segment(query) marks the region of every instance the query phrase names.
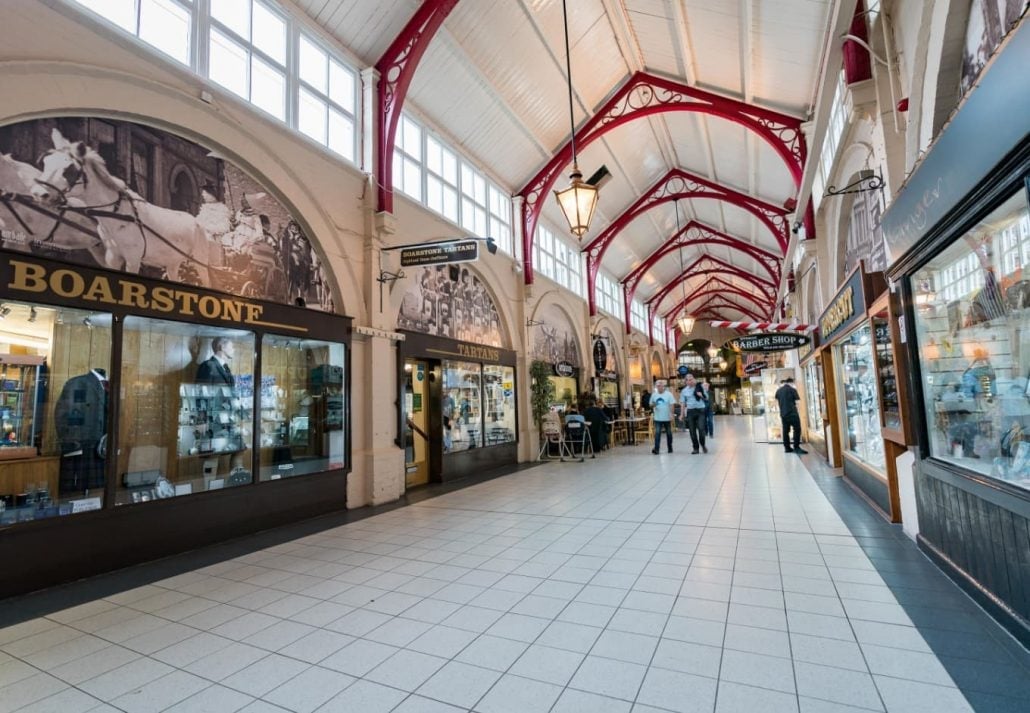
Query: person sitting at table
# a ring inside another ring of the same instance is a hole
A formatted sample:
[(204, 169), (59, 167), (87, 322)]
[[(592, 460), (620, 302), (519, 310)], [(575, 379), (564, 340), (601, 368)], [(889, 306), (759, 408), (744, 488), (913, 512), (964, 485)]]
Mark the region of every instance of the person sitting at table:
[(585, 420), (589, 423), (589, 429), (591, 437), (595, 450), (603, 450), (608, 448), (608, 426), (607, 419), (603, 410), (597, 405), (596, 401), (589, 401), (584, 411)]
[(572, 421), (577, 421), (585, 424), (587, 419), (580, 413), (575, 405), (571, 405), (565, 415), (564, 422), (567, 426)]

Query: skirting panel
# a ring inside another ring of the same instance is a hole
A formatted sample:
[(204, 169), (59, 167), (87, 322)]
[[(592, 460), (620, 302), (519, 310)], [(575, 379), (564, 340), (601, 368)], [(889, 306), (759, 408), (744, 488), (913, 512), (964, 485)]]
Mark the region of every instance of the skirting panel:
[(859, 490), (863, 493), (888, 517), (891, 511), (889, 488), (886, 482), (875, 476), (846, 456), (843, 460), (843, 468), (845, 477)]

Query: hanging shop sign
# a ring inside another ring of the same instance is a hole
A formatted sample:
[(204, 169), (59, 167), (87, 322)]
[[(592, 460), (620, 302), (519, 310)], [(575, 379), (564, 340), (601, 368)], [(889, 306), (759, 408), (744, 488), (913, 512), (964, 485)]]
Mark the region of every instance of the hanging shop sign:
[(677, 370), (678, 377), (685, 378), (689, 372), (689, 368), (685, 365), (680, 365)]
[(564, 377), (572, 377), (575, 371), (575, 367), (568, 361), (558, 361), (554, 366), (554, 371), (557, 376)]
[(598, 338), (594, 340), (593, 347), (593, 357), (595, 369), (600, 376), (602, 371), (606, 370), (608, 365), (608, 351), (603, 339)]
[(744, 374), (755, 374), (768, 367), (768, 362), (763, 360), (762, 360), (749, 363), (744, 366)]
[(400, 254), (400, 267), (414, 267), (432, 265), (471, 262), (478, 260), (478, 248), (479, 242), (475, 240), (462, 240), (446, 243), (417, 245), (401, 249)]
[(810, 343), (810, 339), (807, 335), (792, 333), (769, 333), (744, 336), (729, 340), (728, 346), (735, 351), (746, 352), (769, 352), (784, 351), (797, 348)]

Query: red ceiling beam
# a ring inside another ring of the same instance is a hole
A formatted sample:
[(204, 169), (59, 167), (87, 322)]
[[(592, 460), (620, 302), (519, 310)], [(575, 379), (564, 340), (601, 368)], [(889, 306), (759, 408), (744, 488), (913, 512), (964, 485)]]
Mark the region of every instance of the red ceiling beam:
[[(794, 181), (796, 187), (800, 187), (807, 150), (800, 119), (718, 95), (666, 78), (638, 71), (575, 133), (576, 146), (581, 150), (610, 131), (626, 123), (656, 114), (677, 111), (701, 112), (740, 124), (767, 142), (783, 159)], [(532, 248), (537, 224), (545, 198), (559, 177), (571, 162), (571, 141), (560, 148), (551, 159), (518, 193), (524, 198), (522, 209), (524, 259), (524, 277), (527, 285), (533, 282)]]
[(703, 289), (688, 296), (667, 312), (662, 318), (668, 319), (670, 315), (690, 306), (691, 302), (700, 298), (713, 295), (732, 295), (749, 301), (755, 309), (762, 310), (767, 309), (768, 305), (757, 296), (718, 280), (714, 280), (704, 285)]
[(440, 26), (459, 0), (424, 0), (411, 19), (374, 66), (379, 73), (375, 167), (378, 186), (378, 211), (393, 212), (392, 162), (397, 129), (406, 95), (419, 62)]
[(790, 228), (786, 210), (677, 168), (670, 171), (639, 198), (584, 248), (587, 258), (587, 295), (591, 315), (596, 315), (596, 304), (593, 296), (596, 277), (605, 253), (618, 234), (634, 220), (657, 206), (681, 199), (710, 199), (722, 201), (748, 211), (767, 227), (776, 240), (783, 255), (789, 242)]
[[(699, 316), (704, 313), (706, 309), (715, 306), (733, 309), (750, 318), (759, 321), (763, 318), (752, 307), (740, 304), (718, 293), (709, 291), (689, 298), (674, 306), (663, 318), (668, 323), (678, 316), (680, 312), (686, 310), (688, 314)], [(687, 309), (690, 302), (699, 297), (707, 297), (707, 301), (696, 306), (691, 310)]]
[(696, 221), (690, 221), (685, 227), (657, 249), (620, 281), (623, 287), (625, 318), (628, 334), (631, 330), (630, 323), (631, 304), (637, 289), (645, 274), (661, 259), (674, 251), (695, 245), (718, 245), (735, 250), (751, 258), (765, 269), (774, 283), (778, 284), (780, 280), (781, 257), (733, 236), (724, 233)]
[[(680, 274), (647, 300), (646, 304), (659, 305), (669, 293), (681, 283), (694, 277), (704, 275), (720, 275), (727, 274), (744, 280), (759, 290), (767, 303), (771, 312), (775, 305), (775, 298), (778, 286), (774, 283), (742, 270), (714, 256), (705, 255), (696, 259), (683, 270)], [(702, 266), (706, 269), (696, 269)]]

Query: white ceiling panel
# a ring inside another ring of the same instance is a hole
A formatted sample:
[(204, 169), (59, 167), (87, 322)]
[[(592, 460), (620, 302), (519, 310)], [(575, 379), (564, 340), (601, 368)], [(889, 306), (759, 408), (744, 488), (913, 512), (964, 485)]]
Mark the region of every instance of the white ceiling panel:
[[(636, 72), (647, 70), (691, 86), (802, 117), (810, 114), (832, 0), (578, 0), (568, 3), (575, 123), (579, 128)], [(460, 0), (430, 43), (414, 76), (405, 106), (513, 193), (521, 189), (570, 137), (561, 5), (560, 0)], [(579, 150), (579, 164), (587, 177), (604, 164), (613, 175), (601, 191), (599, 209), (584, 246), (669, 171), (679, 167), (780, 206), (796, 192), (790, 172), (774, 149), (739, 125), (712, 115), (671, 111), (628, 122)], [(426, 0), (293, 0), (294, 4), (335, 37), (346, 50), (367, 66), (374, 64)], [(638, 218), (618, 235), (603, 259), (603, 269), (621, 278), (672, 234), (676, 224), (673, 206), (667, 204)], [(774, 236), (753, 215), (725, 203), (699, 199), (682, 203), (681, 223), (694, 217), (714, 228), (778, 251)], [(650, 271), (640, 285), (641, 295), (654, 294), (678, 274), (678, 261), (666, 259)], [(711, 247), (708, 253), (750, 272), (765, 274), (752, 259), (722, 247)], [(542, 221), (564, 230), (564, 222), (549, 195), (543, 199)], [(563, 168), (557, 186), (565, 186), (567, 168)]]

